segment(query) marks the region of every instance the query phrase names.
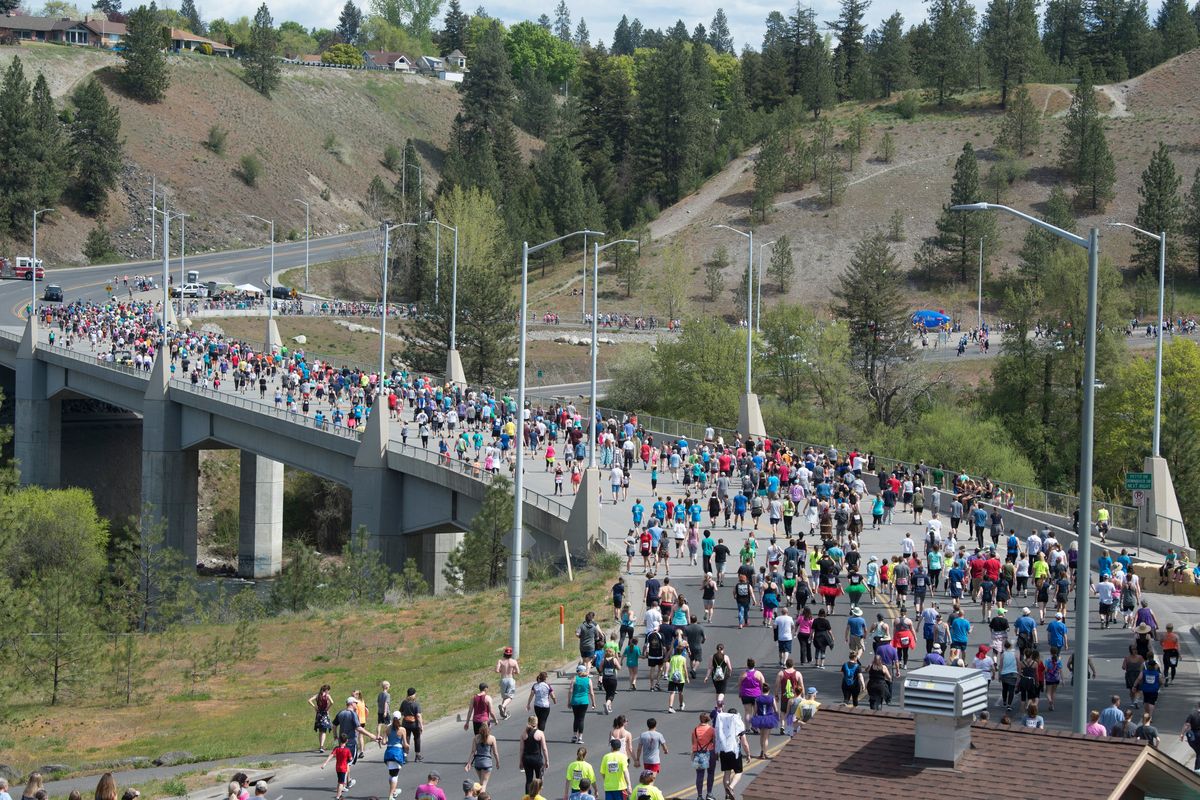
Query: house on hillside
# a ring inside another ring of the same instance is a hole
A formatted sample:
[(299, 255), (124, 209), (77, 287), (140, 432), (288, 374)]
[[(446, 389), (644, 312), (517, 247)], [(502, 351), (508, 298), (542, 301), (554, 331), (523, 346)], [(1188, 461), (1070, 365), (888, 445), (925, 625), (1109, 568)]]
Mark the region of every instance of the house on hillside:
[(364, 50), (362, 53), (365, 66), (369, 69), (378, 69), (409, 73), (416, 71), (415, 61), (406, 55), (398, 52)]
[(460, 50), (455, 49), (444, 58), (446, 62), (452, 71), (462, 72), (466, 72), (466, 57)]
[(185, 30), (170, 28), (171, 50), (178, 52), (202, 50), (205, 44), (211, 47), (213, 55), (231, 57), (234, 52), (234, 48), (207, 38), (193, 34)]
[(40, 17), (9, 14), (0, 18), (0, 36), (9, 36), (20, 41), (55, 43), (85, 46), (92, 45), (93, 33), (83, 21), (63, 18)]
[(92, 46), (108, 49), (117, 49), (124, 40), (126, 33), (126, 27), (124, 23), (112, 22), (102, 15), (97, 19), (90, 19), (84, 23), (92, 34)]
[(418, 71), (436, 78), (450, 82), (459, 83), (463, 81), (466, 64), (466, 57), (460, 52), (456, 50), (444, 59), (431, 56), (422, 56), (418, 61)]

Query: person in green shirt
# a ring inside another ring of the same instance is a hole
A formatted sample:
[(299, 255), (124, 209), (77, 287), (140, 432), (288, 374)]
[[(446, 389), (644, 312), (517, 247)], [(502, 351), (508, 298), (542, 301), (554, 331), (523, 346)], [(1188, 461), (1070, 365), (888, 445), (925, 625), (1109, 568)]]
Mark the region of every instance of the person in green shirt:
[(595, 785), (595, 774), (593, 768), (586, 762), (587, 751), (585, 747), (578, 747), (576, 755), (576, 759), (567, 765), (566, 774), (565, 796), (569, 797), (572, 793), (580, 791), (581, 781), (585, 780), (591, 785)]
[(665, 800), (662, 792), (654, 784), (656, 774), (648, 770), (642, 771), (640, 782), (635, 788), (632, 794), (632, 800)]
[(630, 789), (629, 768), (629, 757), (623, 750), (623, 740), (615, 738), (610, 740), (611, 751), (602, 757), (600, 763), (600, 769), (603, 779), (605, 796), (603, 800), (625, 800), (625, 793)]
[(675, 713), (674, 702), (678, 694), (678, 711), (685, 711), (684, 696), (684, 687), (688, 677), (688, 659), (685, 651), (676, 650), (669, 660), (667, 670), (669, 696), (667, 713)]

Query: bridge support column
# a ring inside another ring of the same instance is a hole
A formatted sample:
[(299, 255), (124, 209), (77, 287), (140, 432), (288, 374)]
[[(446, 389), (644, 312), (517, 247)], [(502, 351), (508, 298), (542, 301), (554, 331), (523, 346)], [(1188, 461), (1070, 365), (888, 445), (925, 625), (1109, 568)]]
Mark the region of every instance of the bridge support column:
[(573, 557), (583, 559), (587, 556), (590, 543), (598, 540), (599, 530), (601, 478), (598, 469), (587, 468), (582, 471), (580, 486), (573, 503), (571, 512), (565, 529), (566, 539)]
[(238, 575), (247, 578), (263, 578), (277, 575), (281, 569), (282, 554), (284, 467), (282, 463), (242, 450), (241, 454), (240, 477), (240, 522), (238, 560)]
[(19, 466), (20, 480), (23, 485), (36, 485), (48, 488), (58, 488), (61, 478), (61, 402), (47, 397), (47, 366), (36, 358), (37, 322), (31, 317), (26, 324), (25, 332), (17, 353), (14, 447), (14, 454)]
[(169, 370), (169, 354), (161, 351), (156, 359), (147, 388), (143, 407), (142, 446), (142, 523), (144, 529), (158, 525), (163, 527), (163, 545), (180, 551), (185, 559), (194, 565), (197, 551), (198, 452), (180, 448), (182, 408), (171, 401), (168, 394)]
[(356, 456), (353, 472), (351, 535), (361, 526), (367, 529), (370, 546), (382, 552), (385, 562), (397, 569), (395, 563), (403, 564), (403, 545), (395, 533), (401, 522), (399, 518), (400, 479), (387, 466), (387, 450), (389, 439), (389, 423), (386, 407), (378, 407), (371, 414)]
[(433, 594), (442, 594), (447, 590), (447, 584), (443, 572), (449, 555), (463, 539), (464, 534), (460, 531), (450, 530), (422, 533), (420, 543), (421, 553), (420, 568)]

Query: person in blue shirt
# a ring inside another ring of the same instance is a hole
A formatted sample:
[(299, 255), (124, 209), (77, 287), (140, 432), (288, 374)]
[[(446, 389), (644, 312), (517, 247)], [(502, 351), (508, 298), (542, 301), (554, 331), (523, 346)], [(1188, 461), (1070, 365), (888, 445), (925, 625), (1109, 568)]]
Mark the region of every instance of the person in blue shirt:
[(1130, 573), (1132, 569), (1132, 559), (1124, 549), (1123, 549), (1121, 553), (1117, 558), (1117, 562), (1121, 563), (1126, 574)]
[(699, 527), (702, 520), (703, 510), (698, 497), (693, 499), (692, 502), (688, 509), (688, 514), (690, 522), (693, 527)]
[(975, 536), (980, 549), (984, 546), (984, 530), (988, 527), (989, 517), (987, 510), (981, 506), (976, 506), (972, 513)]
[(1108, 551), (1104, 550), (1097, 562), (1098, 572), (1101, 577), (1112, 575), (1113, 561)]
[(957, 599), (961, 599), (963, 595), (963, 585), (965, 574), (961, 562), (955, 561), (948, 573), (947, 582), (949, 591), (952, 598)]
[(651, 525), (648, 531), (651, 536), (651, 553), (658, 553), (663, 532), (662, 528), (656, 523)]
[(776, 475), (769, 475), (767, 482), (767, 488), (769, 496), (774, 496), (778, 494), (780, 483), (779, 477)]
[(645, 509), (639, 498), (635, 500), (635, 504), (631, 508), (633, 522), (635, 526), (640, 527), (644, 515)]
[(1047, 624), (1047, 632), (1048, 644), (1052, 647), (1058, 648), (1060, 652), (1066, 649), (1068, 630), (1066, 625), (1063, 621), (1063, 616), (1062, 612), (1056, 612), (1054, 620)]
[(1018, 648), (1022, 653), (1027, 649), (1034, 647), (1037, 643), (1037, 621), (1032, 617), (1030, 608), (1026, 607), (1022, 609), (1022, 616), (1017, 619), (1014, 624), (1014, 628), (1018, 637)]
[(744, 525), (744, 518), (747, 506), (747, 499), (744, 494), (740, 493), (734, 495), (733, 499), (734, 503), (734, 514), (735, 520), (738, 530), (742, 530)]
[(665, 521), (666, 509), (667, 507), (665, 502), (660, 498), (653, 503), (652, 508), (654, 517), (661, 523)]
[(972, 626), (970, 622), (962, 611), (954, 611), (950, 623), (950, 632), (951, 646), (961, 652), (965, 652), (969, 639)]

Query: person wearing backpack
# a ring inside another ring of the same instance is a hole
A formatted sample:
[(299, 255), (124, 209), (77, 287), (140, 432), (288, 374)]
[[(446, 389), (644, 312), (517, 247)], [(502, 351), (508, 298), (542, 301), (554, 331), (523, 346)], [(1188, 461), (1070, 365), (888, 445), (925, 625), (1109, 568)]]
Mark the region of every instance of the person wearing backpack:
[(1057, 688), (1061, 681), (1063, 665), (1058, 648), (1051, 647), (1049, 656), (1044, 662), (1044, 680), (1046, 695), (1048, 703), (1048, 710), (1054, 711), (1054, 700)]
[(857, 707), (860, 695), (865, 687), (865, 680), (861, 666), (858, 659), (858, 653), (852, 650), (848, 659), (841, 667), (841, 684), (843, 696), (843, 704)]
[(709, 677), (713, 684), (716, 694), (723, 695), (726, 691), (728, 678), (732, 670), (732, 664), (725, 650), (723, 643), (719, 643), (711, 660)]
[(678, 695), (678, 711), (685, 711), (684, 696), (684, 688), (688, 678), (689, 661), (686, 649), (676, 649), (668, 662), (667, 669), (668, 688), (669, 692), (667, 713), (675, 713), (674, 703)]
[(739, 574), (737, 583), (734, 587), (734, 596), (737, 607), (738, 625), (739, 629), (744, 628), (747, 623), (751, 604), (756, 601), (754, 588), (749, 582), (744, 574)]
[(784, 713), (780, 728), (781, 734), (790, 736), (794, 734), (794, 718), (799, 708), (799, 704), (805, 693), (805, 684), (801, 673), (795, 668), (793, 659), (788, 658), (783, 669), (779, 673), (777, 679), (777, 695), (780, 699), (780, 705)]
[(650, 684), (650, 691), (661, 691), (660, 680), (665, 660), (665, 643), (663, 634), (656, 629), (647, 634), (645, 641), (647, 661), (650, 672), (649, 678)]

